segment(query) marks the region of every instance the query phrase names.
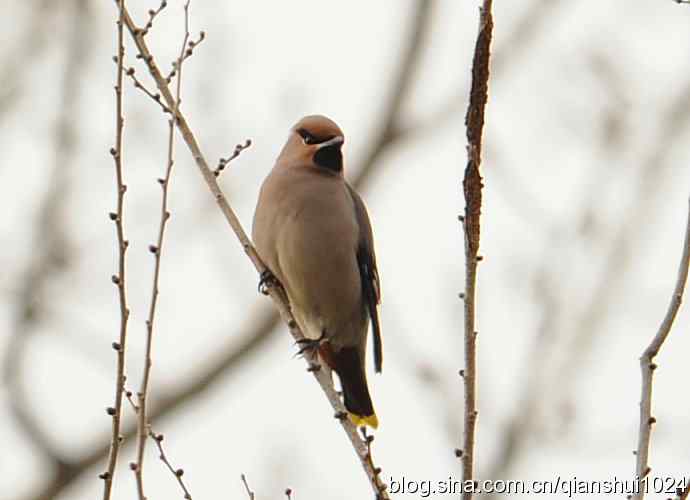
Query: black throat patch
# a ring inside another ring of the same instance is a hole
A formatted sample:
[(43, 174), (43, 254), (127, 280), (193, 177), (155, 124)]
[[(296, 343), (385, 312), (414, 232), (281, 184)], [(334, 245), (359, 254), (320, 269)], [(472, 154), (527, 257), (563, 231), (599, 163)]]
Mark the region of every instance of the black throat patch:
[(323, 147), (316, 151), (313, 158), (316, 165), (320, 167), (331, 171), (338, 172), (342, 171), (343, 167), (343, 156), (339, 145), (332, 145), (334, 146)]

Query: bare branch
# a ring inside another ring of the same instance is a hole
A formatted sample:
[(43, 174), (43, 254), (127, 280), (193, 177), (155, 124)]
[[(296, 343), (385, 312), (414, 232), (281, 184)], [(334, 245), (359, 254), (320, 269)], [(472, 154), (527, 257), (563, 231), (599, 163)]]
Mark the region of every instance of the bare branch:
[[(480, 240), (480, 222), (482, 199), (482, 180), (480, 172), (482, 140), (485, 108), (488, 96), (489, 63), (493, 24), (491, 9), (493, 0), (484, 0), (480, 10), (479, 27), (472, 68), (472, 81), (469, 104), (465, 120), (468, 144), (468, 159), (463, 182), (464, 195), (466, 203), (464, 221), (465, 253), (465, 273), (466, 279), (464, 297), (465, 326), (464, 330), (465, 364), (463, 375), (465, 395), (464, 427), (463, 448), (455, 451), (462, 461), (462, 482), (474, 480), (474, 452), (475, 428), (477, 416), (476, 401), (476, 351), (475, 302), (477, 263), (480, 259), (478, 252)], [(471, 500), (473, 493), (468, 489), (463, 494), (463, 500)]]
[(126, 190), (123, 177), (122, 161), (123, 149), (123, 130), (124, 126), (123, 105), (124, 46), (123, 19), (125, 4), (124, 0), (118, 0), (118, 13), (117, 30), (118, 34), (117, 55), (117, 71), (115, 91), (116, 95), (116, 134), (115, 145), (111, 150), (115, 165), (117, 197), (117, 207), (116, 212), (110, 214), (110, 219), (115, 221), (118, 245), (118, 274), (112, 276), (112, 281), (117, 287), (118, 291), (120, 314), (119, 340), (111, 345), (117, 353), (117, 361), (114, 402), (114, 406), (108, 409), (108, 413), (112, 416), (112, 431), (107, 469), (100, 476), (104, 481), (104, 487), (103, 500), (109, 500), (111, 495), (112, 487), (121, 441), (120, 431), (122, 415), (122, 399), (125, 381), (125, 359), (128, 321), (130, 312), (128, 307), (126, 293), (126, 253), (128, 245), (124, 232), (124, 197)]
[(149, 18), (144, 28), (143, 35), (146, 35), (151, 28), (153, 27), (153, 23), (155, 19), (167, 6), (167, 0), (161, 0), (159, 7), (156, 9), (149, 9), (148, 14)]
[(162, 103), (160, 98), (160, 94), (151, 92), (135, 75), (135, 69), (131, 67), (127, 69), (126, 74), (133, 82), (135, 88), (140, 90), (144, 93), (161, 107), (164, 113), (168, 113), (172, 114), (171, 110), (163, 103)]
[(255, 495), (253, 491), (251, 490), (249, 486), (245, 475), (241, 473), (241, 479), (245, 487), (248, 496), (250, 500), (255, 500)]
[(163, 449), (162, 442), (164, 438), (164, 434), (156, 434), (150, 429), (149, 435), (154, 441), (156, 443), (159, 453), (159, 457), (176, 479), (179, 485), (183, 491), (185, 500), (192, 500), (192, 497), (183, 479), (184, 471), (182, 468), (175, 469), (169, 461)]
[[(183, 491), (185, 500), (192, 500), (191, 494), (188, 489), (182, 477), (184, 474), (184, 470), (180, 468), (174, 468), (170, 462), (163, 448), (162, 442), (164, 439), (164, 435), (156, 433), (150, 424), (147, 425), (148, 431), (148, 436), (155, 442), (159, 452), (159, 456), (178, 483)], [(125, 393), (128, 400), (132, 408), (137, 416), (139, 413), (139, 407), (133, 400), (131, 391), (127, 390)], [(138, 432), (138, 420), (137, 423), (137, 427), (136, 432)], [(136, 463), (135, 466), (136, 471)]]
[[(173, 115), (169, 121), (167, 152), (167, 160), (164, 178), (158, 180), (162, 189), (161, 208), (157, 241), (155, 245), (150, 245), (149, 250), (154, 255), (155, 263), (149, 311), (146, 323), (146, 341), (144, 369), (140, 388), (137, 394), (138, 399), (137, 426), (137, 461), (134, 469), (137, 485), (137, 489), (140, 500), (146, 500), (143, 483), (144, 452), (148, 435), (153, 435), (149, 422), (147, 412), (148, 392), (152, 359), (152, 347), (154, 323), (159, 291), (158, 285), (165, 232), (170, 215), (168, 208), (168, 196), (172, 170), (174, 163), (174, 129), (175, 117), (178, 116), (180, 103), (183, 63), (187, 49), (187, 44), (190, 35), (189, 28), (189, 7), (191, 0), (187, 0), (184, 6), (184, 15), (185, 33), (176, 66), (177, 70), (176, 91), (174, 101), (168, 103), (168, 107), (173, 110)], [(161, 457), (164, 457), (159, 439), (154, 439), (161, 450)], [(187, 496), (188, 494), (179, 474), (178, 478)], [(151, 17), (156, 16), (154, 11)], [(162, 9), (165, 4), (160, 4)]]
[(138, 413), (139, 409), (139, 407), (134, 400), (132, 396), (133, 396), (132, 392), (129, 390), (125, 390), (125, 395), (127, 399), (135, 413)]
[[(649, 452), (652, 426), (657, 422), (651, 413), (653, 376), (657, 366), (653, 361), (670, 333), (674, 321), (681, 304), (687, 281), (690, 262), (690, 203), (683, 246), (676, 284), (665, 316), (656, 334), (641, 356), (640, 361), (640, 367), (642, 374), (642, 380), (638, 442), (636, 453), (636, 473), (638, 480), (642, 480), (648, 476), (651, 469), (649, 465)], [(645, 488), (640, 488), (635, 496), (635, 500), (643, 500)]]
[(214, 176), (218, 177), (221, 173), (231, 161), (238, 157), (244, 150), (249, 148), (252, 143), (250, 139), (247, 139), (244, 144), (237, 144), (232, 154), (227, 158), (220, 158), (217, 168), (213, 172)]
[[(188, 47), (186, 43), (182, 50), (181, 56), (173, 62), (171, 71), (166, 77), (167, 83), (171, 83), (173, 77), (175, 77), (177, 70), (185, 60), (193, 55), (193, 52), (197, 45), (201, 43), (205, 38), (205, 32), (201, 31), (197, 40), (188, 40)], [(189, 37), (189, 33), (187, 33), (187, 40)]]

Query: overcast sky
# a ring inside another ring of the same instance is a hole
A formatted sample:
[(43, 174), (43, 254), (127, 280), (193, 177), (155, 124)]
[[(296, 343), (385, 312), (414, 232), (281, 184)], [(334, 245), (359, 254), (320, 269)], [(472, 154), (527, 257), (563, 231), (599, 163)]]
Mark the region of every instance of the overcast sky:
[[(495, 1), (495, 55), (485, 129), (485, 193), (478, 291), (478, 391), (477, 468), (480, 477), (494, 467), (504, 445), (503, 427), (520, 414), (529, 423), (518, 456), (502, 478), (549, 480), (561, 477), (600, 480), (633, 476), (640, 386), (638, 358), (664, 315), (675, 281), (690, 193), (690, 58), (690, 7), (670, 1)], [(83, 24), (65, 0), (58, 3), (23, 2), (2, 19), (4, 75), (0, 76), (0, 265), (0, 358), (6, 366), (12, 337), (21, 331), (28, 341), (19, 374), (29, 407), (60, 453), (75, 459), (108, 437), (111, 422), (104, 409), (112, 404), (116, 357), (109, 345), (118, 335), (117, 293), (110, 280), (116, 265), (115, 232), (107, 215), (115, 206), (113, 164), (108, 152), (114, 140), (115, 8), (112, 2), (91, 2)], [(440, 0), (402, 111), (402, 125), (424, 124), (383, 153), (362, 190), (373, 224), (381, 278), (385, 371), (368, 377), (380, 422), (373, 453), (384, 478), (440, 481), (461, 475), (453, 450), (461, 444), (462, 304), (456, 295), (464, 286), (463, 240), (457, 216), (464, 207), (460, 182), (465, 163), (464, 114), (479, 2)], [(192, 3), (191, 30), (208, 35), (185, 65), (182, 108), (210, 162), (229, 154), (237, 143), (251, 137), (253, 145), (222, 174), (221, 185), (248, 231), (259, 189), (292, 125), (303, 115), (317, 113), (333, 118), (345, 132), (346, 177), (353, 179), (378, 129), (412, 25), (411, 1), (196, 2)], [(153, 426), (164, 435), (169, 458), (183, 469), (194, 499), (245, 498), (240, 473), (246, 474), (258, 498), (280, 498), (289, 486), (298, 500), (370, 498), (369, 486), (326, 400), (299, 360), (284, 325), (263, 346), (201, 395)], [(253, 329), (273, 305), (256, 291), (257, 275), (215, 205), (182, 141), (177, 145), (155, 333), (151, 396), (153, 402), (196, 376)], [(125, 98), (126, 231), (129, 241), (130, 346), (127, 371), (133, 388), (139, 384), (153, 261), (146, 247), (156, 238), (167, 125), (159, 109), (128, 82)], [(651, 466), (659, 476), (690, 474), (687, 389), (690, 311), (682, 307), (676, 325), (657, 362)], [(10, 410), (11, 393), (4, 384), (0, 396), (0, 498), (23, 499), (49, 478), (48, 465), (17, 425)], [(47, 195), (56, 192), (64, 253), (35, 301), (41, 316), (25, 331), (19, 326), (28, 269), (54, 242), (38, 224)], [(181, 1), (172, 0), (148, 37), (153, 52), (166, 70), (179, 50), (183, 24)], [(145, 485), (150, 499), (183, 497), (149, 442)], [(84, 500), (101, 496), (103, 461), (58, 498)], [(123, 449), (113, 499), (133, 499), (132, 446)], [(129, 43), (127, 56), (142, 80), (153, 88)], [(142, 2), (131, 9), (140, 24), (155, 2)], [(61, 148), (55, 130), (72, 130), (74, 145)]]

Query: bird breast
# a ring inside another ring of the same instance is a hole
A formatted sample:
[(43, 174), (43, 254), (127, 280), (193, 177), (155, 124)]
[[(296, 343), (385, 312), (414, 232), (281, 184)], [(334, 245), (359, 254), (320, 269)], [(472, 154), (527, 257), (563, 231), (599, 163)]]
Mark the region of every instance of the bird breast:
[(355, 338), (364, 320), (361, 280), (356, 255), (359, 232), (352, 199), (343, 180), (327, 176), (314, 175), (310, 176), (292, 176), (290, 189), (284, 190), (285, 196), (281, 204), (276, 242), (278, 261), (283, 283), (298, 321), (308, 330), (305, 334), (311, 337), (318, 337), (324, 329), (327, 337), (336, 337), (339, 343), (350, 344), (350, 337)]

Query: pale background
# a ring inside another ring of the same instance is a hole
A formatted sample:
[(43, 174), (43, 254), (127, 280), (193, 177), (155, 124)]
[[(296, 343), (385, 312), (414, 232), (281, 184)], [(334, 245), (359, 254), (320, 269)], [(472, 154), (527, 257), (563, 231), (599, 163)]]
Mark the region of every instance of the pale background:
[[(690, 190), (690, 29), (690, 7), (667, 0), (607, 1), (495, 1), (495, 49), (485, 132), (485, 195), (478, 290), (479, 413), (476, 454), (479, 477), (549, 480), (558, 475), (593, 480), (633, 476), (640, 382), (638, 357), (663, 317), (675, 280)], [(115, 3), (80, 0), (7, 2), (0, 24), (0, 187), (0, 295), (0, 499), (36, 499), (60, 468), (75, 474), (53, 499), (99, 499), (104, 458), (82, 472), (71, 466), (107, 442), (111, 422), (104, 409), (112, 404), (119, 313), (111, 277), (116, 265), (115, 230), (107, 215), (115, 205), (114, 169), (108, 150), (114, 142)], [(463, 122), (479, 2), (440, 0), (436, 5), (401, 112), (401, 125), (415, 128), (378, 155), (362, 191), (373, 222), (383, 291), (384, 374), (369, 377), (380, 422), (373, 453), (385, 479), (441, 480), (459, 477), (460, 466), (452, 451), (461, 443), (462, 305), (457, 296), (464, 282), (462, 232), (456, 218), (463, 206), (460, 182), (465, 163)], [(221, 185), (248, 230), (259, 187), (293, 123), (304, 114), (321, 113), (335, 119), (346, 133), (347, 176), (354, 177), (381, 127), (414, 19), (415, 4), (409, 1), (293, 2), (192, 2), (192, 30), (206, 30), (207, 38), (186, 65), (182, 107), (208, 158), (215, 160), (249, 137), (255, 143), (222, 175)], [(205, 389), (154, 423), (174, 464), (183, 468), (194, 499), (247, 498), (239, 478), (244, 472), (259, 498), (280, 498), (289, 486), (297, 499), (371, 498), (369, 486), (328, 405), (281, 325)], [(179, 143), (171, 188), (171, 217), (164, 250), (151, 391), (152, 404), (196, 380), (251, 335), (273, 305), (256, 291), (257, 274), (219, 213), (184, 145)], [(125, 100), (126, 233), (131, 242), (128, 264), (131, 317), (127, 374), (134, 389), (139, 383), (153, 261), (146, 247), (155, 240), (167, 126), (157, 107), (127, 82)], [(690, 409), (687, 396), (690, 311), (684, 307), (657, 362), (651, 466), (656, 475), (690, 475)], [(182, 22), (181, 0), (171, 0), (148, 37), (156, 58), (167, 68), (180, 47)], [(149, 442), (145, 486), (150, 499), (183, 497)], [(134, 499), (133, 447), (123, 448), (113, 499)], [(141, 22), (157, 2), (133, 2), (132, 15)], [(144, 67), (128, 52), (140, 78), (147, 80)]]

